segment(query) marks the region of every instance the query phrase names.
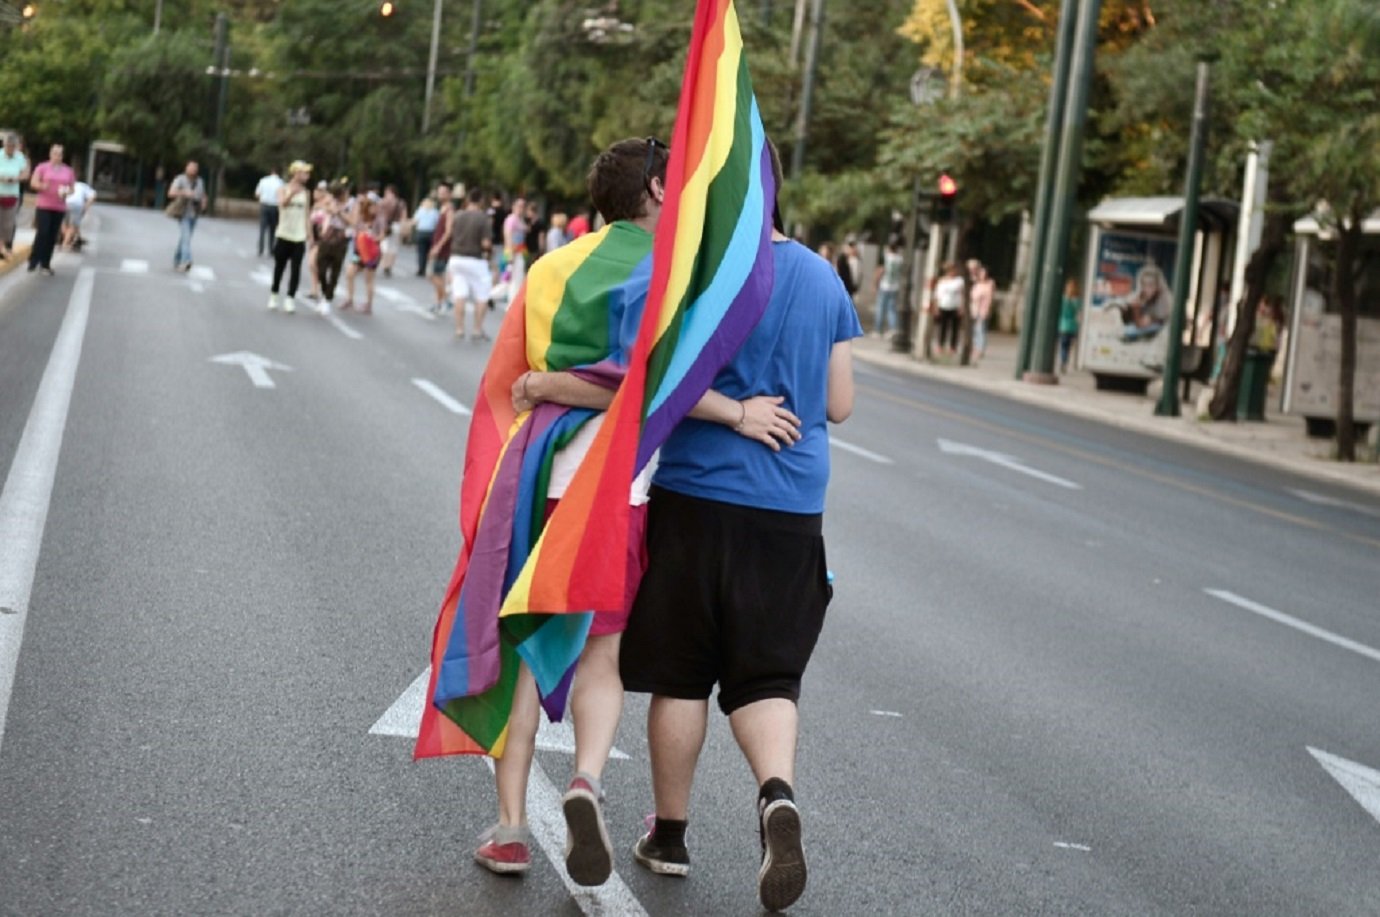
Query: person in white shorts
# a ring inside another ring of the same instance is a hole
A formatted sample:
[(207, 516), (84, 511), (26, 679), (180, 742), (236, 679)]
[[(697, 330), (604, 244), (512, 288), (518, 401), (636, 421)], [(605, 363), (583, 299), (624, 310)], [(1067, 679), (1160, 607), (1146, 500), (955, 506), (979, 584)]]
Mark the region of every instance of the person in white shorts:
[(454, 215), (451, 234), (450, 255), (447, 267), (450, 283), (450, 292), (455, 319), (455, 336), (468, 340), (490, 340), (482, 327), (491, 293), (492, 279), (488, 262), (488, 254), (491, 248), (491, 221), (484, 208), (484, 194), (480, 188), (472, 188), (467, 195), (464, 208)]

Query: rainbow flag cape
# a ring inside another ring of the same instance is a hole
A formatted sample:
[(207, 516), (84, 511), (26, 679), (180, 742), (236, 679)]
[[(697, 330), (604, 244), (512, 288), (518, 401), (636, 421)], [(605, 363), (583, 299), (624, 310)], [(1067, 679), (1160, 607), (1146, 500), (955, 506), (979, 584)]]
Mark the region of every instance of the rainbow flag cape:
[[(536, 502), (523, 488), (544, 487), (537, 459), (569, 441), (569, 427), (589, 418), (545, 404), (528, 418), (512, 418), (510, 384), (524, 369), (511, 354), (490, 362), (472, 426), (461, 499), (465, 545), (438, 621), (433, 648), (432, 684), (415, 755), (486, 753), (501, 757), (519, 658), (531, 667), (548, 714), (559, 719), (593, 609), (618, 609), (624, 601), (630, 484), (674, 427), (693, 408), (760, 319), (772, 290), (771, 230), (776, 187), (732, 0), (701, 0), (697, 9), (668, 166), (667, 191), (653, 247), (645, 297), (635, 298), (643, 275), (632, 271), (618, 287), (622, 334), (635, 325), (630, 355), (611, 347), (609, 358), (585, 363), (579, 372), (604, 384), (621, 384), (595, 441), (550, 520), (543, 527), (530, 509), (526, 528), (509, 525), (506, 537), (484, 538), (486, 517), (468, 527), (466, 507), (480, 503), (482, 518), (511, 503)], [(496, 348), (525, 324), (512, 318), (525, 304), (515, 301)], [(483, 617), (501, 594), (501, 627), (490, 627)], [(496, 446), (494, 433), (504, 420), (516, 427)], [(509, 464), (537, 468), (524, 475), (504, 470)], [(536, 301), (529, 276), (526, 309)]]
[[(518, 416), (512, 407), (512, 385), (528, 369), (578, 372), (587, 379), (613, 388), (621, 378), (650, 281), (652, 236), (632, 223), (619, 222), (576, 240), (534, 264), (503, 322), (479, 388), (468, 436), (461, 492), (462, 548), (443, 601), (433, 638), (430, 684), (415, 754), (419, 757), (461, 753), (501, 753), (518, 666), (518, 649), (536, 634), (558, 646), (581, 645), (593, 615), (523, 616), (499, 620), (499, 607), (543, 525), (552, 458), (596, 412), (547, 404)], [(553, 707), (563, 707), (563, 693), (548, 690)]]

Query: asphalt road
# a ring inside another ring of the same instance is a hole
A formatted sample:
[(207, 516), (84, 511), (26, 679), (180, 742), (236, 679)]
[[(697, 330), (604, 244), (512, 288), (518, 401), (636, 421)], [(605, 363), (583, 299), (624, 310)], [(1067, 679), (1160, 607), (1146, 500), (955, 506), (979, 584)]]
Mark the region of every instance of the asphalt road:
[[(555, 828), (525, 880), (497, 879), (470, 862), (475, 837), (494, 819), (490, 773), (475, 758), (411, 763), (409, 740), (388, 734), (424, 666), (436, 608), (458, 546), (457, 493), (466, 421), (432, 393), (469, 404), (485, 359), (484, 347), (451, 340), (449, 320), (426, 319), (427, 287), (411, 275), (384, 281), (373, 318), (270, 315), (250, 225), (204, 220), (195, 237), (196, 273), (170, 272), (176, 228), (163, 216), (102, 206), (94, 251), (58, 258), (56, 278), (13, 273), (0, 282), (0, 533), (0, 705), (0, 914), (756, 914), (754, 787), (721, 718), (715, 717), (697, 784), (690, 836), (693, 872), (685, 882), (648, 875), (628, 853), (650, 801), (642, 698), (630, 698), (606, 781), (618, 879), (600, 895), (572, 896), (563, 883)], [(857, 413), (837, 434), (827, 532), (837, 595), (805, 687), (798, 786), (812, 871), (798, 914), (1377, 914), (1380, 901), (1380, 727), (1380, 501), (1333, 486), (944, 385), (860, 368)], [(35, 394), (89, 281), (89, 308), (64, 423), (46, 427), (59, 448), (36, 559), (24, 576), (19, 521), (33, 521), (33, 454), (19, 449), (27, 425), (42, 433)], [(533, 818), (549, 820), (551, 787), (566, 782), (573, 763), (553, 731), (538, 759)], [(240, 352), (270, 359), (269, 388), (216, 357)]]

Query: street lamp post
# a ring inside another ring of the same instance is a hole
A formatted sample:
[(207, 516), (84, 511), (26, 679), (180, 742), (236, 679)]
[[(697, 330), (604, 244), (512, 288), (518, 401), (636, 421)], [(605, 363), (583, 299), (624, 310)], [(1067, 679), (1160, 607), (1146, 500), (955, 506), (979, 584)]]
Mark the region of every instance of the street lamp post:
[(421, 129), (423, 136), (429, 132), (431, 111), (438, 57), (439, 40), (442, 17), (442, 0), (434, 0), (433, 23), (430, 44), (430, 50), (425, 89), (424, 108)]
[(1189, 158), (1185, 188), (1185, 202), (1180, 218), (1177, 259), (1175, 264), (1173, 306), (1168, 328), (1167, 351), (1162, 383), (1161, 397), (1156, 407), (1155, 415), (1176, 417), (1180, 415), (1179, 384), (1183, 330), (1193, 254), (1193, 243), (1197, 228), (1201, 179), (1205, 149), (1210, 61), (1201, 57), (1198, 64)]

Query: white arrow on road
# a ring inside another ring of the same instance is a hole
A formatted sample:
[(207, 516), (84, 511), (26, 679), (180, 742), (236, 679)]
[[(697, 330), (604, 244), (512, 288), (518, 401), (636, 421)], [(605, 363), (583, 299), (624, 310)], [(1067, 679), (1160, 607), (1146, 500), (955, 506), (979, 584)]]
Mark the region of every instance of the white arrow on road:
[(1380, 772), (1340, 757), (1312, 747), (1307, 747), (1308, 751), (1349, 794), (1373, 817), (1380, 821)]
[[(374, 735), (395, 736), (415, 739), (418, 735), (430, 672), (429, 665), (375, 723), (368, 732)], [(561, 752), (574, 755), (575, 750), (573, 730), (569, 722), (550, 723), (543, 716), (536, 740), (536, 747), (541, 750)], [(614, 747), (609, 756), (617, 760), (627, 760), (629, 755)]]
[(254, 385), (259, 388), (276, 388), (275, 384), (269, 374), (269, 370), (284, 372), (292, 372), (292, 368), (251, 352), (242, 351), (211, 357), (210, 362), (226, 365), (237, 365), (243, 368)]
[(1082, 489), (1081, 485), (1063, 478), (1026, 466), (1014, 457), (1005, 454), (939, 438), (938, 443), (940, 450), (947, 454), (970, 456), (1067, 489), (1076, 490)]

